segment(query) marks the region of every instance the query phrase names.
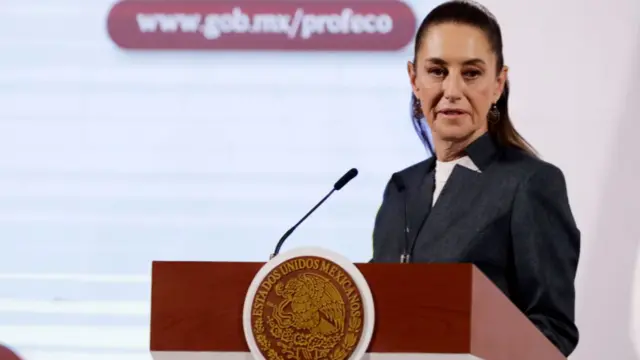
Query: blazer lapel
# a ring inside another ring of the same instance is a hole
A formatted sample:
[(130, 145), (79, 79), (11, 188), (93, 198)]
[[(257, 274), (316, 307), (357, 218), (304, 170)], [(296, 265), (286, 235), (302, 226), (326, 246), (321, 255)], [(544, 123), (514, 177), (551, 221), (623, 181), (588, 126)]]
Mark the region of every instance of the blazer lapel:
[(416, 239), (421, 230), (422, 227), (429, 216), (432, 208), (431, 204), (432, 204), (435, 180), (434, 179), (433, 164), (435, 163), (435, 159), (427, 165), (428, 171), (423, 175), (422, 180), (416, 183), (419, 185), (414, 188), (410, 189), (409, 196), (407, 217), (408, 216), (409, 239)]
[(443, 236), (448, 229), (455, 225), (457, 221), (461, 219), (473, 208), (476, 197), (480, 194), (482, 187), (481, 183), (482, 177), (481, 173), (467, 168), (463, 166), (455, 165), (454, 169), (442, 190), (426, 222), (423, 230), (429, 237), (430, 241), (434, 241)]
[(482, 175), (489, 167), (499, 153), (496, 144), (488, 132), (477, 139), (466, 148), (465, 152), (479, 171), (473, 170), (461, 165), (456, 165), (444, 186), (426, 221), (422, 232), (426, 233), (432, 242), (444, 236), (447, 230), (456, 225), (475, 205), (476, 200), (483, 188), (483, 179), (487, 179)]

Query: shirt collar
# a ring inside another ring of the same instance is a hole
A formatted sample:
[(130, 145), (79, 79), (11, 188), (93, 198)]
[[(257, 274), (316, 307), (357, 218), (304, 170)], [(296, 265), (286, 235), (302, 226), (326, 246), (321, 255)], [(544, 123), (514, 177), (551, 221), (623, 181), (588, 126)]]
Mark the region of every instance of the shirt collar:
[(472, 162), (480, 172), (484, 171), (492, 162), (497, 154), (498, 148), (496, 144), (489, 133), (485, 133), (466, 147), (465, 152), (469, 157)]
[[(464, 151), (465, 154), (468, 158), (463, 157), (457, 164), (478, 172), (483, 172), (491, 163), (498, 154), (498, 146), (492, 138), (490, 134), (486, 132), (466, 147)], [(429, 168), (434, 169), (436, 165), (437, 161), (434, 154), (434, 156), (432, 156)]]

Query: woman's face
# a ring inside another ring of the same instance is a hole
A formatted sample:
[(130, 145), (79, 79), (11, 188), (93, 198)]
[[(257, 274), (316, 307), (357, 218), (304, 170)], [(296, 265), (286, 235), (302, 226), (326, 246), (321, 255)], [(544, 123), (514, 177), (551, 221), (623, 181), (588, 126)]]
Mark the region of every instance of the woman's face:
[(504, 88), (507, 71), (506, 67), (497, 75), (496, 70), (496, 58), (485, 35), (481, 30), (471, 26), (453, 23), (443, 23), (429, 28), (422, 40), (422, 44), (416, 56), (416, 64), (408, 63), (408, 69), (414, 94), (420, 100), (422, 109), (435, 140), (450, 141), (461, 141), (478, 137), (488, 130), (487, 116), (492, 104), (497, 102)]

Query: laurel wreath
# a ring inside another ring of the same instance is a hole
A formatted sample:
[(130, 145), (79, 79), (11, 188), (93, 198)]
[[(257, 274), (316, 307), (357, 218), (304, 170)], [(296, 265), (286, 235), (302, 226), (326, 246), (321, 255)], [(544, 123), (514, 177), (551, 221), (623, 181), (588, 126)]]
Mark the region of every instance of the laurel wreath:
[[(340, 346), (335, 349), (328, 359), (333, 360), (344, 360), (353, 349), (356, 344), (358, 339), (357, 335), (361, 328), (362, 322), (362, 317), (351, 317), (349, 323), (347, 332)], [(265, 331), (264, 322), (262, 318), (255, 318), (253, 329), (258, 346), (266, 356), (267, 360), (284, 360), (286, 359), (270, 347), (270, 342), (264, 333)]]
[(357, 334), (362, 324), (362, 319), (359, 317), (351, 317), (349, 323), (348, 330), (340, 347), (337, 347), (334, 351), (330, 359), (331, 360), (344, 360), (347, 356), (353, 349), (358, 340)]

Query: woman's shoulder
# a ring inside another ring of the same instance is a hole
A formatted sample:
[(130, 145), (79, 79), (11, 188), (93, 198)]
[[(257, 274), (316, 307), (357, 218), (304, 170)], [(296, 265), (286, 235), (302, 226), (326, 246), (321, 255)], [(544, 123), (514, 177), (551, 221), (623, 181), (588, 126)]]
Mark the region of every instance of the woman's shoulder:
[(507, 148), (502, 151), (500, 155), (496, 160), (495, 165), (495, 170), (517, 178), (522, 181), (529, 181), (533, 179), (539, 179), (551, 181), (556, 181), (560, 180), (564, 183), (564, 173), (557, 165), (538, 156), (517, 148)]

